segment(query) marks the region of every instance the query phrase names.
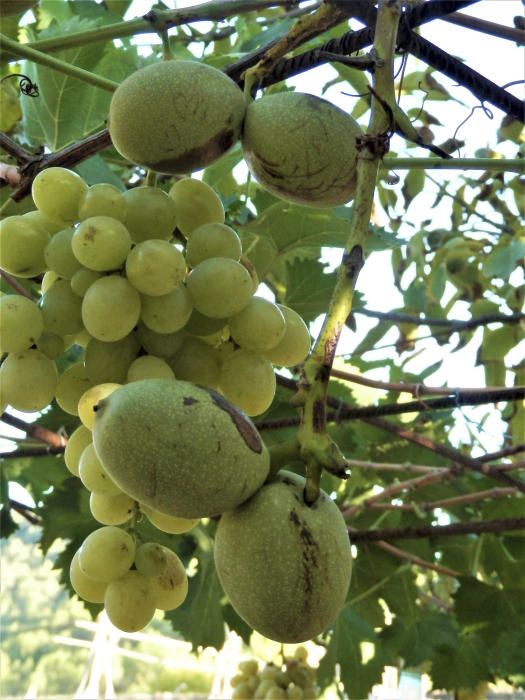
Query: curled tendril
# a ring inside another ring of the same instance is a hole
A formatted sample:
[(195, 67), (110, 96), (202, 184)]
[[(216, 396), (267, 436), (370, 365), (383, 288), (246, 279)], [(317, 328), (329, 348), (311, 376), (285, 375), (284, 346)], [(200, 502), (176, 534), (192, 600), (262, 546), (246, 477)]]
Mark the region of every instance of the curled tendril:
[[(461, 128), (471, 119), (474, 114), (476, 110), (481, 109), (485, 115), (488, 119), (493, 120), (494, 116), (493, 112), (482, 102), (478, 105), (476, 105), (472, 108), (470, 113), (457, 127), (452, 138), (453, 141), (460, 143), (456, 137)], [(458, 148), (458, 153), (460, 156), (460, 148)]]
[(425, 104), (428, 98), (430, 93), (426, 89), (422, 87), (421, 80), (418, 84), (418, 89), (422, 91), (424, 95), (420, 108), (416, 116), (412, 119), (412, 123), (416, 122), (422, 113), (424, 109)]
[(33, 82), (29, 77), (23, 74), (13, 73), (3, 77), (0, 81), (0, 83), (8, 79), (15, 77), (20, 78), (19, 87), (21, 94), (31, 97), (39, 97), (39, 89), (37, 84)]

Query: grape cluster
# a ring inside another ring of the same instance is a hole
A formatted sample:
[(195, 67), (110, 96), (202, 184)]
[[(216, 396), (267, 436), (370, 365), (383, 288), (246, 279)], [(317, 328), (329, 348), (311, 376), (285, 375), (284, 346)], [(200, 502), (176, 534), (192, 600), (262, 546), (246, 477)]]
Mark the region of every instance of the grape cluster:
[(308, 653), (305, 647), (299, 647), (294, 651), (294, 656), (285, 658), (282, 664), (269, 663), (261, 669), (257, 660), (251, 659), (240, 662), (238, 667), (239, 673), (231, 679), (232, 693), (232, 700), (246, 700), (254, 699), (269, 700), (298, 700), (305, 699), (312, 700), (319, 697), (319, 691), (315, 684), (316, 670), (307, 663)]

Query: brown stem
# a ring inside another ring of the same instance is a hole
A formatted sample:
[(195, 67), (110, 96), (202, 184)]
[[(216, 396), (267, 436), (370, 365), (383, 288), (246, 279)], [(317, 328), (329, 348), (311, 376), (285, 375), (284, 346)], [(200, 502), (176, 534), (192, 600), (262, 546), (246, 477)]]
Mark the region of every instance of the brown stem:
[(520, 322), (525, 319), (525, 313), (501, 314), (489, 314), (466, 320), (422, 318), (421, 317), (399, 312), (384, 312), (363, 308), (353, 310), (352, 314), (358, 314), (377, 319), (433, 327), (445, 327), (453, 331), (467, 330), (491, 323), (502, 323), (515, 324)]
[[(450, 470), (450, 467), (443, 465), (435, 466), (394, 463), (373, 462), (369, 461), (352, 459), (347, 459), (346, 462), (349, 468), (367, 469), (371, 470), (397, 472), (414, 473), (428, 473), (446, 469)], [(525, 468), (525, 460), (513, 463), (503, 463), (491, 465), (492, 469), (496, 469), (500, 471), (508, 471), (516, 469), (521, 469)], [(484, 457), (477, 460), (483, 463), (487, 461)]]
[(0, 417), (0, 421), (6, 424), (21, 430), (44, 443), (56, 447), (64, 447), (67, 443), (67, 438), (60, 434), (45, 428), (35, 423), (28, 423), (6, 412), (4, 412)]
[(10, 452), (0, 452), (0, 459), (9, 459), (28, 458), (63, 454), (66, 445), (53, 446), (55, 445), (48, 445), (47, 447), (39, 448), (29, 448), (17, 449)]
[(382, 540), (374, 543), (377, 547), (391, 554), (397, 558), (403, 561), (409, 562), (423, 568), (435, 571), (438, 573), (452, 577), (458, 577), (460, 574), (454, 570), (429, 562), (413, 554), (394, 546)]
[(9, 507), (17, 512), (25, 519), (30, 523), (34, 525), (41, 525), (41, 519), (37, 516), (31, 513), (32, 508), (13, 499), (9, 499)]
[(20, 295), (24, 296), (34, 302), (36, 301), (29, 291), (18, 282), (18, 280), (8, 273), (1, 269), (0, 270), (0, 277), (2, 277), (8, 285)]
[(516, 445), (507, 447), (495, 452), (487, 454), (483, 456), (478, 458), (481, 462), (487, 462), (499, 459), (523, 452), (525, 452), (525, 445), (524, 443)]
[(366, 505), (374, 509), (383, 510), (394, 510), (413, 511), (415, 506), (419, 509), (425, 511), (431, 511), (436, 508), (450, 508), (455, 506), (469, 504), (480, 500), (500, 498), (517, 494), (516, 489), (509, 487), (503, 487), (499, 488), (495, 488), (482, 491), (429, 502), (405, 503), (401, 504), (385, 503), (372, 503)]
[(515, 28), (502, 25), (458, 12), (454, 12), (442, 18), (443, 20), (456, 25), (474, 30), (492, 36), (512, 41), (520, 45), (525, 44), (525, 31)]

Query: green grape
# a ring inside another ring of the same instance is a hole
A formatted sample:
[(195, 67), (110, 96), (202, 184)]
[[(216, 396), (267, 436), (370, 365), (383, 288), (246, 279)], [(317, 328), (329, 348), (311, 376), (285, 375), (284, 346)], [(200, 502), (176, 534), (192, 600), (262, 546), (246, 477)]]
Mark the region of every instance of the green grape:
[(282, 688), (286, 688), (290, 682), (291, 678), (290, 673), (286, 670), (280, 670), (275, 678), (275, 683), (279, 685)]
[(79, 477), (79, 464), (80, 458), (85, 448), (91, 443), (92, 439), (91, 431), (87, 429), (84, 425), (79, 425), (68, 438), (64, 453), (64, 459), (67, 469), (75, 476)]
[(187, 334), (203, 337), (210, 336), (210, 335), (222, 330), (225, 326), (226, 320), (222, 318), (211, 318), (203, 315), (194, 308), (189, 320), (183, 329)]
[(44, 320), (41, 310), (31, 299), (17, 294), (6, 294), (0, 298), (0, 353), (20, 352), (34, 345), (43, 332)]
[(60, 277), (71, 281), (74, 274), (81, 268), (81, 264), (73, 253), (72, 246), (72, 240), (74, 233), (74, 228), (66, 228), (53, 235), (49, 241), (44, 251), (44, 257), (48, 268), (53, 271)]
[(310, 350), (311, 344), (310, 334), (307, 326), (299, 314), (289, 307), (282, 305), (278, 305), (285, 319), (285, 332), (283, 337), (277, 345), (270, 349), (263, 352), (264, 357), (269, 360), (272, 364), (285, 367), (293, 367), (302, 363), (306, 358)]
[(72, 250), (76, 258), (84, 267), (97, 271), (109, 271), (117, 269), (123, 265), (131, 248), (131, 237), (124, 224), (116, 219), (105, 216), (95, 216), (84, 220), (76, 229), (72, 238)]
[(74, 335), (72, 340), (72, 344), (75, 344), (83, 348), (85, 348), (92, 338), (88, 331), (84, 328)]
[(43, 332), (36, 341), (36, 348), (50, 359), (53, 360), (57, 358), (65, 352), (66, 346), (63, 337), (60, 336), (54, 333), (47, 332)]
[(161, 296), (142, 296), (142, 301), (141, 320), (150, 329), (158, 333), (173, 333), (183, 328), (190, 317), (193, 309), (188, 291), (183, 285), (179, 285), (176, 289), (168, 294)]
[(230, 354), (224, 361), (221, 368), (220, 381), (220, 388), (225, 397), (237, 406), (249, 416), (256, 416), (267, 410), (273, 401), (276, 389), (276, 382), (274, 372), (271, 364), (261, 356), (245, 350), (241, 349)]
[(81, 310), (82, 300), (74, 293), (68, 280), (57, 279), (45, 293), (40, 301), (40, 307), (42, 311), (44, 320), (44, 328), (47, 332), (51, 332), (61, 336), (77, 333), (83, 329), (81, 314)]
[(255, 698), (259, 700), (265, 698), (267, 693), (272, 689), (278, 687), (273, 680), (268, 679), (264, 679), (263, 680), (261, 676), (261, 681), (255, 692)]
[(286, 690), (286, 697), (290, 700), (302, 700), (303, 696), (304, 696), (302, 687), (300, 687), (297, 685), (291, 684)]
[(78, 220), (79, 203), (88, 189), (87, 183), (75, 172), (61, 167), (50, 167), (37, 174), (32, 184), (32, 196), (38, 210), (51, 219), (69, 222)]
[(147, 542), (139, 546), (136, 551), (135, 560), (135, 568), (143, 575), (149, 577), (158, 577), (163, 575), (167, 569), (168, 563), (168, 558), (164, 547), (155, 542)]
[(234, 688), (238, 687), (241, 683), (245, 683), (248, 681), (248, 677), (245, 675), (241, 673), (242, 674), (237, 674), (233, 676), (230, 682), (231, 687)]
[(221, 200), (211, 187), (202, 181), (190, 178), (185, 178), (176, 182), (169, 191), (169, 195), (175, 203), (175, 207), (177, 219), (177, 227), (187, 238), (194, 229), (206, 223), (224, 223), (225, 215)]
[(183, 281), (186, 271), (186, 264), (183, 254), (174, 246), (166, 240), (151, 239), (136, 245), (130, 252), (126, 260), (126, 276), (132, 286), (143, 294), (151, 296), (160, 296), (168, 294), (176, 289)]
[(278, 667), (274, 665), (266, 665), (261, 671), (260, 676), (262, 680), (270, 681), (275, 685), (275, 679), (280, 671)]
[(259, 669), (258, 662), (252, 658), (248, 660), (242, 661), (237, 665), (240, 671), (247, 676), (253, 676), (257, 673)]
[(120, 578), (109, 583), (106, 590), (104, 602), (105, 610), (112, 624), (120, 630), (129, 633), (141, 630), (149, 623), (155, 614), (156, 604), (155, 591), (150, 578), (144, 576), (136, 570), (131, 570)]
[(243, 682), (236, 686), (233, 691), (231, 696), (233, 700), (250, 700), (253, 696), (253, 692), (247, 682)]
[(211, 258), (205, 260), (193, 269), (187, 280), (187, 285), (194, 307), (201, 313), (209, 317), (226, 319), (238, 313), (246, 306), (252, 295), (252, 282), (249, 273), (239, 262), (228, 258)]
[(41, 294), (44, 295), (49, 289), (60, 277), (53, 271), (48, 271), (44, 273), (41, 284)]
[(285, 332), (285, 318), (277, 305), (261, 297), (252, 297), (242, 311), (228, 320), (231, 337), (240, 347), (258, 353), (262, 352), (276, 346), (283, 339)]
[(162, 575), (151, 579), (156, 598), (156, 608), (167, 611), (176, 609), (183, 603), (187, 595), (188, 589), (188, 578), (184, 566), (178, 556), (171, 550), (163, 546), (167, 561), (166, 569)]
[(133, 515), (135, 504), (134, 500), (124, 493), (99, 493), (91, 492), (89, 502), (91, 514), (96, 521), (107, 526), (114, 526), (123, 524), (130, 520)]
[(127, 382), (140, 381), (138, 380), (153, 378), (160, 378), (175, 379), (175, 375), (172, 369), (164, 359), (151, 355), (142, 355), (132, 362), (128, 370), (127, 377)]
[(315, 685), (311, 684), (307, 686), (306, 686), (302, 689), (303, 691), (303, 696), (304, 700), (316, 700), (319, 696), (319, 692)]
[(51, 219), (37, 210), (33, 210), (22, 215), (22, 218), (33, 226), (37, 227), (52, 236), (56, 233), (62, 230), (67, 226), (66, 222)]
[[(227, 340), (220, 343), (215, 349), (219, 365), (221, 368), (225, 360), (225, 359), (235, 351), (235, 345), (231, 340)], [(203, 339), (207, 342), (206, 338)]]
[(0, 367), (0, 381), (4, 398), (11, 407), (23, 412), (40, 411), (51, 403), (54, 396), (58, 380), (58, 375), (55, 363), (38, 350), (34, 349), (29, 349), (18, 353), (10, 353)]
[(242, 266), (246, 269), (250, 276), (252, 283), (252, 293), (256, 295), (259, 285), (259, 278), (255, 267), (249, 259), (244, 256), (242, 256), (239, 261)]
[(173, 235), (177, 222), (176, 208), (171, 198), (163, 191), (157, 188), (144, 186), (131, 189), (124, 193), (127, 209), (125, 223), (133, 241), (137, 243), (150, 239), (156, 239), (169, 240)]
[(94, 338), (90, 340), (86, 347), (84, 355), (84, 362), (88, 376), (93, 383), (100, 384), (110, 382), (123, 384), (126, 380), (128, 369), (140, 351), (140, 342), (136, 333), (131, 333), (123, 338), (114, 342), (104, 342)]
[(81, 397), (92, 385), (82, 362), (79, 362), (70, 366), (63, 372), (59, 378), (56, 390), (55, 397), (58, 404), (65, 412), (75, 416), (78, 416), (78, 403)]
[(210, 258), (219, 257), (230, 258), (239, 262), (242, 252), (242, 247), (240, 239), (236, 232), (230, 227), (224, 224), (216, 223), (208, 223), (200, 226), (192, 231), (189, 237), (186, 249), (186, 260), (191, 267), (194, 267), (204, 260)]
[(300, 667), (296, 668), (290, 669), (290, 676), (293, 683), (302, 688), (308, 686), (311, 682), (310, 674), (308, 672), (304, 667)]
[(304, 646), (300, 646), (295, 649), (294, 654), (294, 658), (301, 662), (305, 663), (307, 661), (308, 655), (308, 651)]
[(80, 567), (79, 560), (79, 550), (74, 555), (70, 565), (69, 576), (71, 585), (78, 596), (87, 602), (94, 603), (103, 603), (107, 584), (95, 581), (86, 576)]
[(173, 516), (159, 512), (148, 506), (141, 504), (140, 509), (147, 517), (150, 522), (160, 531), (171, 534), (182, 534), (187, 532), (194, 528), (200, 520), (198, 519), (189, 519)]
[(0, 267), (8, 273), (23, 278), (30, 278), (42, 273), (46, 270), (46, 263), (44, 257), (44, 251), (49, 239), (49, 234), (43, 228), (39, 228), (30, 221), (26, 220), (21, 216), (11, 216), (0, 221)]
[(90, 186), (80, 200), (78, 216), (78, 220), (82, 221), (95, 216), (106, 216), (117, 220), (123, 223), (125, 220), (127, 207), (125, 199), (122, 192), (112, 185), (107, 183), (101, 183)]
[(87, 291), (81, 303), (82, 319), (87, 330), (92, 337), (102, 341), (109, 342), (120, 340), (129, 334), (138, 322), (141, 311), (141, 302), (139, 293), (131, 286), (127, 280), (117, 275), (108, 275), (94, 282)]
[(86, 428), (92, 430), (94, 424), (96, 407), (100, 401), (122, 385), (118, 383), (103, 383), (90, 387), (80, 398), (78, 404), (78, 414), (81, 421)]
[(180, 331), (167, 334), (161, 334), (149, 329), (144, 323), (139, 322), (137, 329), (137, 335), (144, 350), (148, 353), (165, 359), (171, 357), (181, 347), (184, 337), (184, 332)]
[(92, 284), (103, 276), (101, 272), (82, 267), (79, 268), (71, 278), (70, 284), (73, 291), (76, 294), (80, 297), (83, 297)]
[(184, 338), (181, 348), (172, 358), (169, 358), (168, 363), (173, 370), (177, 379), (194, 383), (213, 388), (218, 385), (220, 376), (220, 370), (217, 356), (215, 350), (203, 340), (190, 336)]
[(98, 458), (92, 443), (88, 443), (82, 452), (78, 464), (78, 474), (84, 486), (91, 492), (99, 494), (112, 495), (117, 495), (122, 493), (122, 492), (107, 472)]
[(283, 700), (287, 698), (286, 691), (281, 687), (276, 686), (269, 689), (264, 697), (268, 700)]
[(133, 537), (122, 529), (114, 526), (106, 526), (97, 529), (90, 533), (84, 541), (79, 551), (79, 563), (81, 571), (90, 579), (103, 583), (108, 583), (125, 575), (133, 564), (136, 549)]

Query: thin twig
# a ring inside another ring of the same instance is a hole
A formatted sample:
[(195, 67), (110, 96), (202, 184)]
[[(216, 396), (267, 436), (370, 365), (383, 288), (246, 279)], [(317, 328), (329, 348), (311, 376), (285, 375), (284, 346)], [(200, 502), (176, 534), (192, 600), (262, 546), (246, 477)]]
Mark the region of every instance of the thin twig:
[(51, 444), (46, 447), (40, 448), (30, 448), (16, 449), (10, 452), (6, 451), (0, 452), (0, 460), (5, 459), (10, 459), (29, 458), (53, 455), (62, 455), (65, 449), (65, 445), (56, 446)]
[(468, 28), (492, 36), (512, 41), (520, 45), (525, 44), (525, 31), (513, 27), (509, 27), (492, 22), (479, 18), (463, 14), (463, 13), (454, 12), (442, 18), (445, 21), (459, 26)]
[(10, 498), (9, 501), (9, 507), (17, 512), (25, 519), (30, 523), (34, 525), (41, 525), (42, 522), (40, 518), (32, 513), (33, 508)]
[(352, 314), (358, 314), (378, 319), (410, 324), (417, 325), (440, 327), (448, 328), (452, 331), (458, 331), (467, 330), (492, 323), (517, 324), (525, 319), (525, 313), (501, 314), (487, 314), (479, 317), (466, 320), (440, 319), (425, 318), (399, 312), (383, 312), (369, 309), (359, 308), (352, 311)]
[(0, 277), (2, 277), (8, 285), (20, 295), (25, 297), (34, 302), (37, 301), (26, 288), (15, 278), (11, 275), (0, 268)]
[(0, 417), (0, 421), (11, 426), (21, 430), (44, 443), (56, 447), (64, 447), (67, 443), (67, 438), (59, 433), (50, 430), (41, 426), (36, 423), (28, 423), (6, 412), (4, 412)]
[(374, 542), (375, 546), (404, 561), (409, 562), (422, 568), (428, 569), (447, 576), (454, 577), (458, 577), (460, 574), (454, 570), (446, 567), (429, 562), (413, 554), (398, 548), (384, 541)]
[(507, 457), (523, 452), (525, 452), (525, 444), (524, 443), (516, 445), (509, 446), (495, 452), (489, 453), (478, 458), (479, 461), (484, 462), (488, 462)]
[(509, 487), (500, 487), (453, 497), (429, 502), (423, 502), (419, 501), (412, 503), (395, 504), (391, 503), (383, 503), (377, 502), (366, 504), (369, 508), (380, 510), (392, 510), (413, 511), (416, 509), (423, 511), (431, 511), (437, 508), (447, 509), (455, 506), (473, 503), (480, 500), (501, 498), (513, 495), (518, 495), (516, 489)]

